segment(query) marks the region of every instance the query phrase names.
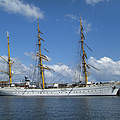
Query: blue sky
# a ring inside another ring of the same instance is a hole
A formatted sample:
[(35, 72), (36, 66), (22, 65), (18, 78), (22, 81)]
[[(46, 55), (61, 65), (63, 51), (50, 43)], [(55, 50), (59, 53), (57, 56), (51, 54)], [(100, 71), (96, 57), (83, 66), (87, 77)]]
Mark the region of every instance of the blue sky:
[(79, 46), (78, 41), (80, 40), (79, 27), (79, 18), (81, 15), (86, 32), (86, 43), (93, 49), (94, 53), (88, 52), (89, 59), (91, 56), (98, 60), (105, 57), (109, 58), (116, 63), (120, 58), (119, 52), (120, 48), (119, 46), (120, 42), (120, 35), (119, 31), (120, 27), (120, 15), (119, 13), (120, 9), (119, 4), (120, 6), (120, 0), (0, 0), (0, 56), (7, 56), (7, 48), (6, 31), (8, 31), (10, 35), (10, 41), (11, 57), (17, 58), (23, 65), (29, 66), (32, 62), (32, 61), (28, 54), (35, 51), (35, 48), (37, 40), (37, 21), (36, 19), (38, 15), (40, 18), (40, 30), (44, 33), (43, 37), (45, 40), (44, 46), (49, 50), (49, 53), (43, 52), (49, 56), (52, 60), (46, 64), (52, 65), (60, 63), (71, 66), (71, 67), (75, 66), (78, 62), (79, 58)]

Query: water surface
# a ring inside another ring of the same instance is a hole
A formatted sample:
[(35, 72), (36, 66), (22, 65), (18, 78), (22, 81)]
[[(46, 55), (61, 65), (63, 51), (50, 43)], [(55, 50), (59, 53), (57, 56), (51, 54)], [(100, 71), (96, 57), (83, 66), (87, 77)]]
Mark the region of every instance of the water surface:
[(5, 96), (0, 96), (0, 120), (120, 120), (120, 97), (117, 96), (113, 97), (102, 96), (90, 97), (91, 96), (87, 97), (25, 97)]

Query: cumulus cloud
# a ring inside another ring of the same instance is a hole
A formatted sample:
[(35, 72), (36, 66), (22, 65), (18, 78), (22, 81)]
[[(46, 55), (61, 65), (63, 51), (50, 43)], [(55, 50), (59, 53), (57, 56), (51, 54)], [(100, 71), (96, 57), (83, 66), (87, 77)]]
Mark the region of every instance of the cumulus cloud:
[(41, 19), (45, 18), (44, 17), (44, 13), (40, 10), (41, 9), (33, 5), (27, 4), (29, 3), (26, 4), (24, 3), (20, 0), (0, 0), (0, 7), (4, 9), (4, 10), (8, 12), (14, 13), (18, 14), (17, 13), (27, 17), (37, 18), (38, 17)]
[(89, 64), (93, 65), (94, 66), (99, 69), (101, 70), (99, 71), (95, 71), (97, 70), (91, 69), (90, 72), (91, 73), (89, 77), (89, 78), (94, 81), (118, 81), (120, 77), (120, 59), (119, 61), (115, 61), (110, 58), (106, 57), (105, 57), (98, 59), (98, 60), (92, 57), (89, 59)]
[(105, 1), (109, 2), (109, 0), (85, 0), (87, 4), (94, 5), (100, 2), (104, 2)]
[(72, 74), (72, 71), (69, 66), (62, 64), (56, 64), (54, 65), (49, 65), (50, 68), (54, 70), (54, 71), (62, 74), (67, 77), (68, 76), (72, 76), (71, 72)]
[[(119, 81), (120, 75), (120, 59), (119, 61), (115, 61), (110, 58), (106, 57), (100, 58), (101, 59), (96, 59), (93, 57), (92, 57), (88, 59), (88, 63), (93, 66), (99, 69), (99, 71), (96, 70), (91, 68), (87, 71), (91, 74), (88, 77), (88, 81), (98, 82), (113, 81)], [(45, 73), (45, 81), (48, 83), (65, 83), (78, 82), (79, 80), (83, 81), (84, 79), (80, 74), (80, 70), (79, 70), (75, 68), (71, 68), (70, 66), (63, 64), (55, 64), (47, 66), (52, 69), (51, 71), (45, 70), (44, 75)], [(14, 62), (13, 66), (12, 64), (13, 80), (14, 82), (18, 82), (24, 79), (24, 76), (28, 76), (31, 81), (36, 81), (39, 79), (38, 76), (38, 70), (35, 69), (35, 66), (31, 65), (28, 67), (20, 62), (20, 61), (13, 58), (12, 59)], [(9, 66), (5, 63), (4, 62), (0, 62), (0, 71), (6, 71), (7, 73), (8, 67)], [(8, 79), (8, 75), (4, 73), (1, 72), (0, 75), (0, 80), (6, 80)], [(7, 60), (7, 56), (3, 56), (6, 60)], [(1, 61), (2, 61), (1, 57), (0, 60)]]
[(68, 65), (62, 64), (56, 64), (52, 65), (49, 65), (49, 69), (50, 67), (53, 71), (54, 72), (48, 71), (46, 71), (47, 78), (49, 81), (51, 77), (52, 78), (50, 82), (56, 82), (60, 83), (64, 82), (62, 83), (67, 82), (72, 82), (74, 75), (73, 76), (73, 71)]
[[(99, 71), (92, 68), (87, 71), (89, 72), (88, 79), (90, 81), (96, 82), (113, 81), (118, 81), (120, 77), (120, 59), (119, 61), (115, 61), (110, 58), (106, 57), (100, 58), (101, 59), (96, 59), (93, 57), (92, 57), (88, 59), (88, 63), (93, 66), (99, 69)], [(75, 68), (71, 68), (70, 66), (63, 64), (55, 64), (47, 66), (53, 70), (55, 71), (47, 71), (46, 69), (45, 74), (46, 82), (52, 83), (54, 82), (61, 83), (78, 82), (80, 79), (80, 81), (84, 81), (84, 79), (80, 74), (80, 70)], [(29, 70), (31, 70), (30, 68)]]
[[(110, 58), (106, 57), (105, 57), (98, 59), (93, 58), (95, 57), (90, 57), (88, 60), (88, 64), (89, 64), (99, 69), (99, 71), (95, 69), (92, 68), (87, 71), (89, 72), (88, 79), (90, 81), (97, 82), (114, 81), (118, 81), (120, 77), (120, 59), (119, 61), (115, 61)], [(80, 81), (84, 81), (84, 79), (80, 74), (80, 70), (75, 68), (71, 68), (70, 66), (63, 64), (55, 64), (47, 66), (53, 70), (55, 71), (47, 71), (46, 69), (45, 74), (46, 82), (53, 83), (53, 82), (62, 83), (76, 82)]]
[[(45, 78), (46, 82), (52, 83), (55, 82), (59, 82), (59, 83), (63, 82), (67, 82), (72, 80), (73, 74), (70, 73), (72, 73), (72, 69), (68, 66), (63, 64), (56, 64), (54, 65), (50, 65), (47, 67), (51, 68), (51, 71), (46, 70), (44, 74), (45, 74)], [(13, 75), (12, 80), (13, 78), (13, 82), (19, 82), (24, 79), (25, 76), (28, 76), (31, 81), (37, 81), (39, 79), (38, 74), (38, 70), (36, 66), (32, 65), (31, 64), (28, 68), (25, 64), (22, 64), (18, 59), (12, 58), (11, 58), (14, 62), (14, 64), (12, 64), (12, 71)], [(8, 75), (5, 73), (8, 72), (8, 64), (5, 62), (0, 58), (0, 71), (4, 71), (5, 72), (0, 72), (0, 80), (8, 80)], [(7, 56), (3, 56), (1, 57), (5, 58), (7, 62), (7, 58), (8, 60)], [(28, 53), (27, 55), (29, 55)]]

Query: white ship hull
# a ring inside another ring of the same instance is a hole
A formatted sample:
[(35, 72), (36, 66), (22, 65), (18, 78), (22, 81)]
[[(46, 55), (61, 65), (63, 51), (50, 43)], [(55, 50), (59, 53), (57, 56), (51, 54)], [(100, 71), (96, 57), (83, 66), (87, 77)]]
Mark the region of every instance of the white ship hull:
[(102, 96), (113, 96), (117, 95), (118, 90), (119, 89), (113, 86), (88, 86), (86, 87), (82, 87), (66, 88), (59, 88), (43, 89), (33, 89), (18, 87), (8, 87), (0, 88), (0, 95), (9, 96), (99, 96), (97, 95)]

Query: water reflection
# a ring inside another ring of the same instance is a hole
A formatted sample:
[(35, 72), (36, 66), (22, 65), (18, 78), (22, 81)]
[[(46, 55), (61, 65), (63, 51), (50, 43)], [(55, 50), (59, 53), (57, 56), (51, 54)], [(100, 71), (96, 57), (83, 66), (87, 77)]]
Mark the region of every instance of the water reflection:
[(69, 97), (51, 97), (53, 98), (47, 97), (22, 97), (4, 96), (0, 96), (0, 120), (44, 120), (69, 120), (109, 120), (116, 120), (120, 119), (120, 112), (119, 114), (120, 108), (120, 97), (77, 97), (73, 98)]

